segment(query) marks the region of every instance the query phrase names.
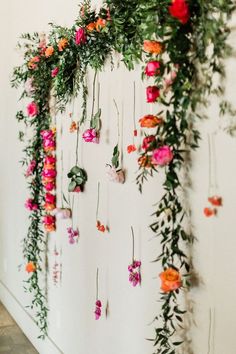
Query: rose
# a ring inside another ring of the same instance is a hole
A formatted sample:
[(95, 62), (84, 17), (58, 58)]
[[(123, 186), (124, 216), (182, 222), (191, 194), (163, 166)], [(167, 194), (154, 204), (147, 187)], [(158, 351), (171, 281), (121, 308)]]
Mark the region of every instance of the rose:
[(32, 102), (28, 104), (27, 109), (28, 116), (33, 117), (37, 115), (38, 113), (38, 108), (36, 103), (34, 102)]
[(78, 46), (79, 45), (86, 43), (87, 40), (86, 33), (84, 29), (85, 28), (80, 28), (76, 31), (75, 38), (75, 42)]
[(135, 145), (133, 144), (127, 146), (127, 151), (129, 154), (136, 151), (137, 149)]
[(160, 95), (160, 91), (157, 86), (149, 86), (146, 88), (146, 92), (147, 102), (150, 103), (156, 102), (157, 99)]
[(59, 69), (60, 68), (56, 67), (55, 68), (51, 70), (51, 77), (54, 77), (52, 78), (56, 77), (59, 71)]
[(161, 65), (159, 61), (151, 61), (147, 63), (145, 70), (145, 74), (148, 76), (152, 76), (159, 75), (160, 73), (160, 69)]
[(55, 195), (54, 195), (50, 193), (46, 193), (45, 198), (46, 203), (55, 204), (56, 199)]
[(166, 293), (169, 292), (176, 290), (181, 287), (182, 284), (181, 279), (180, 273), (176, 270), (172, 268), (168, 268), (159, 275), (160, 278), (162, 283), (161, 284), (161, 290)]
[(68, 40), (65, 38), (61, 38), (58, 43), (58, 49), (60, 52), (64, 50), (68, 44)]
[(44, 140), (43, 145), (45, 151), (48, 152), (46, 151), (51, 151), (55, 150), (56, 146), (56, 145), (55, 141), (51, 140)]
[(89, 23), (86, 27), (87, 31), (93, 31), (96, 27), (96, 22), (93, 22)]
[(168, 164), (172, 161), (173, 157), (173, 153), (169, 146), (165, 145), (155, 150), (154, 149), (152, 156), (152, 164), (162, 166), (164, 166)]
[(48, 191), (53, 191), (51, 190), (55, 189), (55, 183), (53, 182), (46, 182), (46, 184), (44, 186), (45, 190)]
[(56, 161), (56, 158), (53, 156), (46, 156), (44, 160), (44, 162), (47, 166), (48, 164), (51, 165), (55, 165)]
[(55, 178), (57, 174), (57, 173), (55, 169), (46, 169), (42, 171), (42, 176), (48, 178)]
[(150, 136), (146, 136), (143, 140), (142, 149), (146, 151), (147, 151), (155, 140), (155, 136), (151, 135)]
[(100, 30), (106, 26), (106, 20), (101, 18), (98, 18), (97, 22), (96, 23), (96, 29), (99, 33), (100, 31)]
[(169, 6), (169, 12), (171, 15), (172, 16), (178, 19), (182, 24), (186, 24), (189, 21), (190, 15), (189, 7), (185, 0), (173, 0), (172, 4), (173, 5)]
[(46, 215), (45, 217), (44, 215), (43, 222), (45, 225), (51, 225), (55, 224), (55, 216), (50, 215)]
[(32, 262), (31, 261), (27, 263), (25, 269), (28, 273), (35, 272), (36, 270), (36, 265)]
[(143, 44), (143, 48), (145, 52), (152, 54), (160, 55), (163, 51), (163, 45), (159, 42), (152, 40), (145, 40)]
[(97, 131), (94, 129), (90, 129), (92, 128), (88, 129), (84, 132), (82, 136), (86, 143), (87, 142), (98, 143), (99, 141), (97, 134)]
[(43, 139), (49, 139), (53, 138), (54, 135), (52, 130), (42, 130), (40, 134)]
[(140, 126), (143, 128), (153, 128), (155, 127), (163, 122), (163, 119), (153, 115), (147, 115), (139, 119)]
[(54, 51), (54, 50), (53, 46), (50, 46), (46, 48), (45, 53), (45, 57), (47, 58), (53, 55)]

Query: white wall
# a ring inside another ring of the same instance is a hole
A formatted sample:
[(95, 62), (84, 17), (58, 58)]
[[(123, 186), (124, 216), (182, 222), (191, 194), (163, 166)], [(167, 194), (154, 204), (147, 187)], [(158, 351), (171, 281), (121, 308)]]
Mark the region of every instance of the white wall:
[[(66, 231), (67, 222), (59, 221), (58, 232), (49, 237), (49, 340), (43, 343), (37, 340), (37, 329), (23, 309), (29, 302), (30, 298), (22, 289), (22, 281), (26, 276), (23, 268), (19, 272), (18, 265), (22, 264), (21, 241), (27, 230), (27, 211), (22, 207), (27, 196), (26, 184), (19, 161), (22, 156), (22, 146), (17, 139), (18, 125), (14, 117), (16, 110), (23, 105), (17, 102), (20, 93), (10, 88), (9, 80), (13, 67), (21, 62), (19, 54), (14, 49), (20, 33), (47, 30), (47, 23), (53, 21), (62, 25), (71, 25), (77, 14), (77, 1), (42, 1), (33, 3), (27, 0), (19, 2), (8, 0), (1, 9), (1, 21), (2, 47), (0, 63), (1, 76), (0, 157), (1, 164), (0, 187), (0, 298), (38, 349), (41, 354), (132, 354), (152, 353), (152, 344), (144, 339), (153, 336), (153, 325), (149, 325), (158, 310), (159, 282), (157, 276), (160, 270), (160, 266), (149, 262), (159, 253), (157, 240), (149, 242), (152, 235), (147, 226), (151, 221), (152, 205), (161, 195), (162, 173), (146, 185), (142, 197), (138, 192), (134, 182), (136, 169), (136, 155), (124, 155), (124, 166), (127, 171), (127, 182), (123, 185), (117, 185), (107, 182), (104, 165), (110, 161), (116, 135), (116, 116), (112, 101), (114, 97), (121, 108), (122, 101), (124, 106), (124, 148), (132, 142), (132, 87), (135, 79), (137, 87), (137, 118), (148, 112), (143, 93), (145, 88), (141, 84), (139, 71), (129, 73), (122, 67), (110, 74), (109, 69), (98, 77), (101, 83), (101, 104), (104, 120), (101, 142), (98, 146), (89, 144), (81, 146), (81, 161), (88, 172), (89, 177), (85, 193), (76, 197), (75, 219), (78, 223), (81, 235), (80, 243), (74, 246), (68, 245)], [(194, 261), (201, 280), (199, 287), (193, 289), (192, 294), (194, 301), (196, 325), (193, 329), (193, 347), (196, 353), (235, 354), (234, 329), (236, 325), (236, 310), (234, 303), (236, 290), (235, 271), (236, 261), (234, 255), (236, 247), (235, 228), (236, 191), (234, 174), (236, 170), (235, 156), (236, 152), (236, 142), (219, 129), (219, 121), (214, 102), (210, 110), (211, 122), (205, 121), (199, 125), (202, 135), (201, 147), (193, 156), (192, 178), (193, 188), (190, 193), (195, 233), (198, 239), (194, 247)], [(225, 202), (216, 219), (205, 219), (202, 212), (207, 201), (208, 185), (208, 155), (207, 134), (217, 130), (216, 137), (217, 174), (220, 194)], [(136, 231), (136, 256), (142, 260), (143, 287), (133, 289), (128, 282), (127, 266), (131, 260), (131, 247), (130, 228), (132, 224)], [(58, 119), (58, 126), (63, 121), (64, 136), (62, 144), (64, 151), (64, 192), (67, 186), (66, 173), (74, 162), (75, 138), (68, 133), (69, 123), (68, 113)], [(98, 266), (100, 270), (100, 296), (104, 304), (109, 300), (111, 315), (96, 322), (93, 315), (95, 296), (95, 273)], [(101, 219), (108, 220), (111, 230), (110, 235), (97, 235), (95, 224), (97, 180), (101, 181), (101, 200), (100, 207)], [(55, 244), (62, 249), (62, 285), (55, 287), (52, 282), (53, 250)], [(234, 77), (236, 70), (235, 60), (230, 60), (227, 64), (230, 69), (228, 84), (229, 96), (235, 89)], [(212, 307), (213, 318), (211, 338), (211, 352), (208, 351), (209, 312)], [(76, 101), (74, 114), (79, 113), (79, 105)], [(109, 129), (110, 142), (105, 141)], [(59, 154), (61, 146), (59, 141)]]

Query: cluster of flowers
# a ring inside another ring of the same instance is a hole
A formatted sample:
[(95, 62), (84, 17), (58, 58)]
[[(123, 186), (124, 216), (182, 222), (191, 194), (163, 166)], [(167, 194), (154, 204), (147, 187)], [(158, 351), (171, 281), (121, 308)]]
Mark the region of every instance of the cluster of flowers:
[(95, 310), (94, 312), (96, 321), (97, 320), (99, 320), (101, 316), (101, 312), (102, 304), (100, 300), (96, 300), (95, 306)]
[(211, 207), (208, 207), (204, 208), (204, 215), (207, 217), (216, 216), (217, 214), (217, 208), (222, 206), (222, 197), (217, 196), (213, 196), (208, 198), (208, 201), (211, 205)]
[(135, 287), (141, 284), (141, 274), (140, 269), (141, 265), (141, 261), (137, 261), (135, 260), (128, 266), (129, 276), (129, 282)]
[(98, 144), (99, 142), (99, 135), (95, 128), (90, 128), (88, 129), (84, 132), (82, 136), (85, 142), (89, 142)]
[(45, 194), (45, 200), (44, 209), (47, 213), (43, 219), (44, 227), (47, 232), (55, 231), (56, 228), (55, 223), (55, 215), (50, 215), (56, 208), (56, 196), (51, 192), (55, 191), (56, 185), (56, 159), (54, 154), (56, 147), (56, 134), (55, 129), (51, 129), (47, 130), (41, 131), (41, 135), (43, 142), (43, 148), (45, 153), (43, 170), (42, 171), (42, 182), (44, 186)]
[(70, 244), (76, 244), (74, 243), (78, 242), (79, 237), (79, 233), (78, 229), (74, 229), (71, 227), (67, 228), (67, 229), (69, 241)]

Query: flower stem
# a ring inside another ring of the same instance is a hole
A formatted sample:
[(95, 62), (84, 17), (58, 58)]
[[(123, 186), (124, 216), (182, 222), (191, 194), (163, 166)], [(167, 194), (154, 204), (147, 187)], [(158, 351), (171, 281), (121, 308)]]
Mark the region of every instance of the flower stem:
[(95, 70), (93, 82), (93, 91), (92, 104), (91, 119), (91, 121), (94, 115), (95, 98), (95, 87), (97, 74), (97, 70)]
[(134, 263), (134, 242), (135, 244), (134, 235), (134, 231), (132, 225), (131, 227), (132, 241), (132, 260)]
[(99, 268), (97, 268), (96, 275), (96, 300), (98, 300), (98, 295), (99, 295), (98, 291), (99, 283)]
[(96, 216), (96, 222), (98, 219), (99, 206), (100, 196), (100, 182), (98, 182), (97, 197), (97, 201)]

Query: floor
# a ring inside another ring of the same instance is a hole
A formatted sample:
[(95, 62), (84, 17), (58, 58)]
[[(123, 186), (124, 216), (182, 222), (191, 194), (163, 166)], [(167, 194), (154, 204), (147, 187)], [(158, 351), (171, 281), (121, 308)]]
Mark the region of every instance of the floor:
[(39, 354), (36, 350), (26, 337), (21, 330), (17, 325), (13, 319), (0, 302), (0, 354)]

